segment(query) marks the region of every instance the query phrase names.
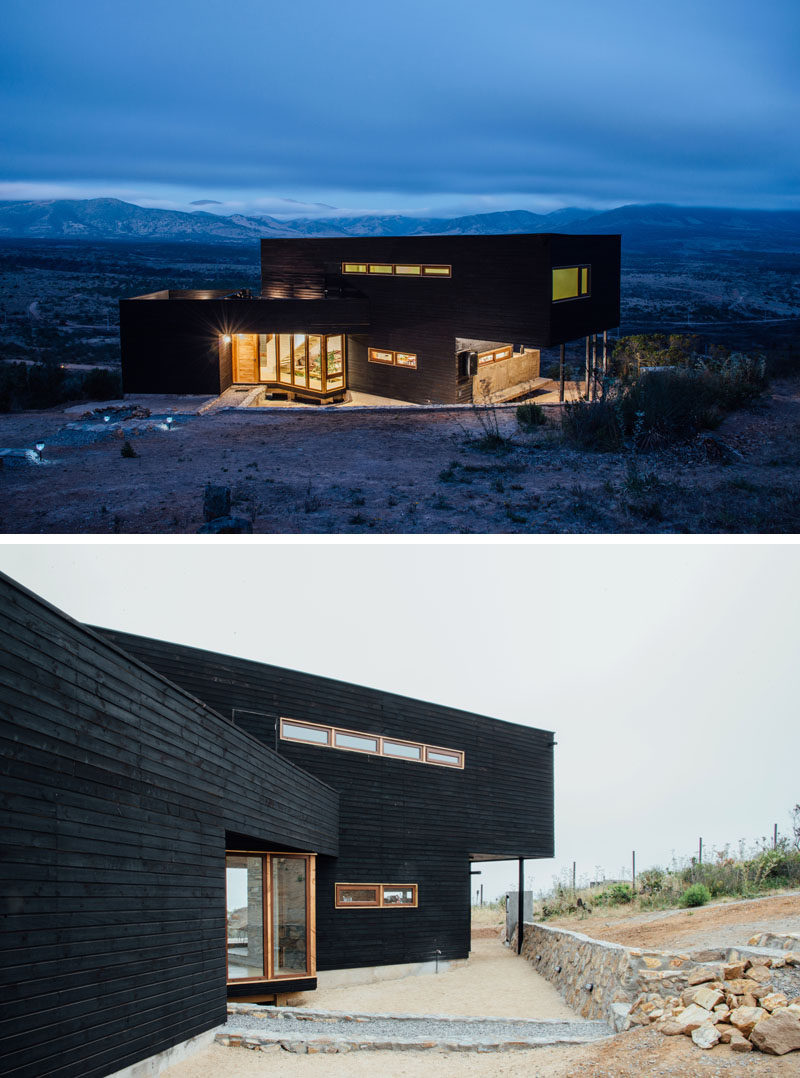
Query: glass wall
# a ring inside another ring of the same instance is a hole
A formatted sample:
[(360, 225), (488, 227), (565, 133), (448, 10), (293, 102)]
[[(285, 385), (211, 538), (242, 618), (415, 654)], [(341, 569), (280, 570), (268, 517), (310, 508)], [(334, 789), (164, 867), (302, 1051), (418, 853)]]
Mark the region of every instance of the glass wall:
[(330, 336), (297, 334), (234, 334), (233, 339), (233, 381), (239, 383), (261, 382), (312, 390), (321, 393), (345, 388), (345, 359), (344, 336), (340, 334)]
[(307, 972), (306, 862), (304, 858), (272, 856), (271, 861), (272, 868), (273, 968), (275, 976)]
[(313, 936), (314, 887), (313, 854), (231, 853), (226, 856), (226, 884), (228, 981), (265, 981), (314, 973), (315, 957), (309, 944)]
[(264, 977), (264, 913), (263, 860), (261, 856), (228, 856), (226, 866), (228, 978), (233, 979)]

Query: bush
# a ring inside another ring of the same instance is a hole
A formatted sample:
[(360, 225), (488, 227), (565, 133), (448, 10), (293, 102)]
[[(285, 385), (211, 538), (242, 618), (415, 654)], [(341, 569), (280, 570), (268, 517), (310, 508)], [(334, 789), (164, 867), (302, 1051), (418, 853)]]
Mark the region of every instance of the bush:
[(565, 439), (580, 448), (604, 451), (613, 451), (621, 448), (624, 440), (624, 434), (618, 408), (611, 396), (594, 402), (577, 401), (564, 403), (562, 413), (562, 433)]
[(123, 444), (120, 451), (123, 458), (130, 458), (128, 459), (136, 458), (138, 455), (132, 446), (130, 442), (126, 440)]
[(541, 406), (532, 402), (523, 404), (517, 406), (516, 411), (516, 417), (519, 426), (525, 428), (532, 428), (546, 424), (546, 416), (544, 411)]
[(95, 369), (84, 372), (66, 372), (60, 365), (50, 362), (38, 362), (31, 364), (16, 362), (0, 362), (0, 413), (37, 408), (48, 408), (68, 400), (104, 400), (120, 398), (122, 391), (121, 376), (117, 370)]
[(710, 900), (712, 896), (708, 888), (702, 884), (693, 884), (681, 895), (680, 904), (683, 907), (698, 907), (707, 904)]
[(611, 885), (604, 893), (605, 900), (610, 905), (621, 905), (631, 903), (633, 899), (633, 891), (631, 885), (619, 882)]

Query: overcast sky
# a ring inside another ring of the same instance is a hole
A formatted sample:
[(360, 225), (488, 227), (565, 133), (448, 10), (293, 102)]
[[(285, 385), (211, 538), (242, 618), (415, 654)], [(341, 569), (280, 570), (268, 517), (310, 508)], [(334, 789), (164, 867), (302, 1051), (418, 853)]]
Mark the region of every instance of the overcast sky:
[[(528, 863), (527, 877), (538, 891), (576, 860), (579, 877), (629, 872), (632, 849), (640, 869), (693, 854), (700, 836), (708, 848), (771, 835), (774, 822), (787, 834), (791, 807), (800, 800), (798, 694), (800, 570), (794, 545), (329, 544), (149, 545), (123, 543), (0, 545), (0, 568), (79, 620), (351, 681), (556, 732), (556, 860)], [(484, 867), (487, 898), (516, 884), (516, 865)], [(320, 587), (320, 559), (330, 572), (330, 584)]]
[(406, 0), (402, 3), (248, 0), (223, 5), (202, 0), (3, 0), (3, 32), (0, 38), (0, 198), (114, 195), (148, 205), (287, 214), (351, 211), (467, 212), (511, 208), (545, 211), (567, 205), (607, 207), (634, 201), (798, 209), (800, 4), (795, 0), (675, 0), (666, 5), (630, 0), (491, 0)]

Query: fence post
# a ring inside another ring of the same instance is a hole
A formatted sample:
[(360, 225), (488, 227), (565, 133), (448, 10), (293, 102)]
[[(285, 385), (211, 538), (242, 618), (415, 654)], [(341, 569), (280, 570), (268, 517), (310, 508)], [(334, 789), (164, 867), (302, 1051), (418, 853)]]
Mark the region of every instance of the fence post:
[(634, 895), (636, 891), (636, 856), (635, 851), (632, 851), (632, 891)]

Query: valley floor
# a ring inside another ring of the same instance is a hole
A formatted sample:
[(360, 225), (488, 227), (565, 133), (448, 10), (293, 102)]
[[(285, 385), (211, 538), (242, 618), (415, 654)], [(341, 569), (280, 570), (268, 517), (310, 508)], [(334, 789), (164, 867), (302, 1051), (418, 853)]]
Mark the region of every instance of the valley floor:
[[(708, 533), (792, 533), (800, 530), (800, 378), (775, 382), (762, 402), (751, 409), (731, 415), (712, 436), (655, 453), (633, 455), (583, 452), (567, 448), (560, 439), (557, 408), (548, 408), (548, 424), (526, 434), (517, 427), (514, 407), (495, 412), (501, 433), (512, 439), (506, 452), (481, 452), (482, 418), (469, 411), (328, 412), (246, 409), (197, 415), (177, 413), (171, 429), (163, 422), (171, 401), (152, 401), (152, 419), (117, 425), (79, 424), (60, 409), (0, 416), (0, 447), (20, 450), (44, 441), (43, 461), (6, 454), (0, 474), (0, 530), (7, 533), (194, 533), (202, 525), (203, 487), (210, 482), (231, 487), (234, 513), (251, 519), (257, 533), (455, 534)], [(719, 440), (742, 456), (731, 464), (720, 461)], [(137, 456), (120, 455), (126, 438)]]

